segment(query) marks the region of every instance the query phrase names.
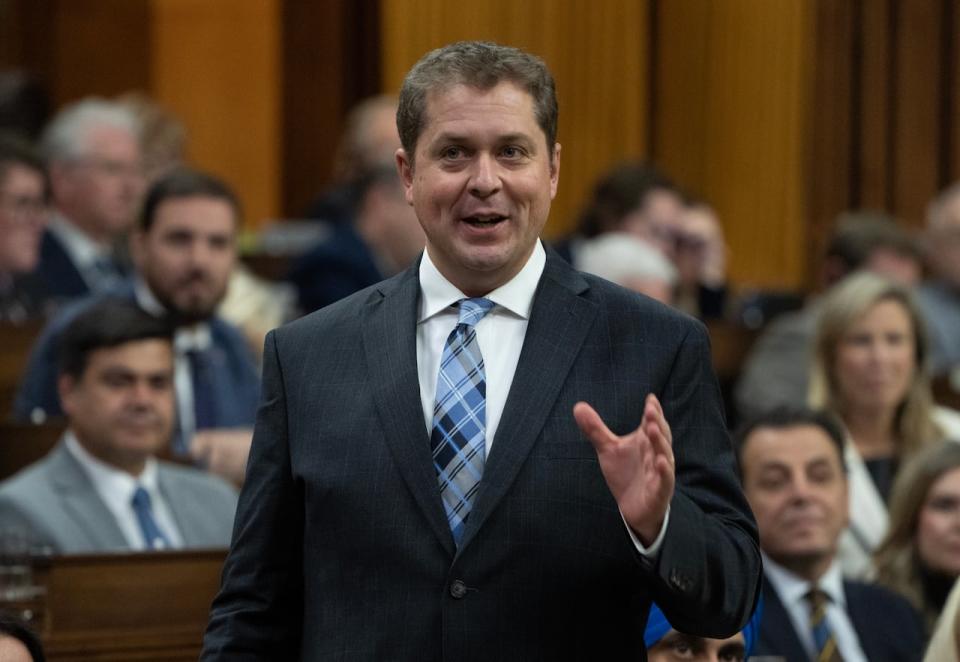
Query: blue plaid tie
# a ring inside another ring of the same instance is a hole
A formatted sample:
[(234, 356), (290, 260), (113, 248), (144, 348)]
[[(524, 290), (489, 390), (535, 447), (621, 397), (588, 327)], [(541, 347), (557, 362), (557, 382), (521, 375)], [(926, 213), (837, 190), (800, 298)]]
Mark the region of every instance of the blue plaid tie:
[(147, 549), (170, 549), (171, 545), (169, 540), (164, 534), (154, 519), (149, 493), (141, 486), (137, 486), (132, 499), (132, 505), (143, 534)]
[(485, 451), (486, 413), (486, 386), (483, 360), (476, 337), (475, 326), (495, 305), (492, 301), (482, 298), (460, 300), (458, 324), (450, 334), (443, 349), (437, 384), (431, 445), (443, 503), (455, 542), (459, 544), (483, 471)]

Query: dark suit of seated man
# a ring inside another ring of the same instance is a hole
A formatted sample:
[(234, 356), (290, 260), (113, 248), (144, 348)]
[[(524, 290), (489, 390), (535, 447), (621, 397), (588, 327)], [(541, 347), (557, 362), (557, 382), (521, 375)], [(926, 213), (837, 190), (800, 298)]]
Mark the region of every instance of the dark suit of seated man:
[(779, 408), (750, 422), (736, 435), (744, 490), (757, 519), (764, 558), (764, 607), (756, 655), (778, 655), (790, 662), (842, 660), (849, 662), (899, 662), (921, 659), (925, 644), (923, 627), (918, 614), (905, 600), (882, 587), (843, 579), (836, 557), (838, 540), (848, 521), (848, 490), (843, 458), (844, 435), (838, 423), (825, 414), (808, 410)]
[(162, 462), (153, 457), (168, 444), (174, 417), (172, 328), (127, 302), (111, 301), (90, 308), (74, 320), (62, 337), (61, 367), (58, 385), (68, 423), (64, 437), (48, 456), (0, 484), (0, 531), (23, 534), (34, 544), (63, 554), (130, 550), (220, 547), (228, 545), (236, 502), (236, 491), (220, 479), (195, 469)]
[(57, 389), (56, 340), (68, 324), (81, 311), (108, 296), (120, 296), (158, 317), (169, 317), (175, 324), (175, 381), (178, 412), (174, 451), (192, 453), (212, 471), (239, 483), (242, 479), (259, 396), (259, 376), (255, 360), (240, 331), (216, 315), (216, 310), (225, 295), (229, 277), (236, 258), (236, 240), (240, 223), (240, 203), (227, 184), (205, 173), (184, 169), (166, 175), (152, 185), (145, 199), (138, 228), (131, 241), (138, 276), (105, 294), (79, 300), (52, 319), (34, 348), (15, 402), (15, 416), (25, 422), (62, 415)]
[(232, 546), (204, 642), (203, 660), (632, 660), (645, 659), (641, 633), (652, 598), (678, 627), (709, 637), (729, 637), (746, 623), (757, 599), (761, 568), (754, 524), (738, 484), (703, 325), (652, 300), (571, 268), (538, 239), (557, 189), (560, 161), (553, 80), (542, 61), (519, 50), (482, 42), (461, 42), (425, 55), (407, 77), (400, 95), (398, 170), (428, 242), (419, 263), (390, 279), (269, 334), (265, 344), (263, 396)]

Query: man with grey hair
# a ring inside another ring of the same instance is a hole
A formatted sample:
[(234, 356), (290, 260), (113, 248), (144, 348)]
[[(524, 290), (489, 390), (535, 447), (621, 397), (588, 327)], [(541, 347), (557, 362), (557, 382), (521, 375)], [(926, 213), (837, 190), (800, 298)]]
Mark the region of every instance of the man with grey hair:
[(487, 42), (461, 42), (430, 52), (416, 64), (402, 85), (397, 121), (403, 147), (395, 155), (405, 194), (427, 236), (426, 251), (411, 269), (273, 332), (265, 342), (263, 394), (231, 549), (204, 643), (203, 660), (644, 660), (641, 633), (652, 598), (678, 627), (703, 636), (726, 637), (743, 628), (759, 591), (760, 561), (755, 525), (738, 485), (703, 325), (661, 304), (573, 269), (539, 240), (558, 184), (560, 162), (554, 80), (539, 57)]
[(38, 270), (52, 295), (61, 298), (72, 298), (91, 293), (101, 293), (116, 285), (129, 270), (115, 254), (118, 243), (132, 226), (144, 187), (137, 121), (134, 116), (121, 105), (98, 98), (87, 98), (70, 105), (61, 110), (48, 125), (41, 139), (41, 148), (47, 160), (54, 214), (43, 239)]
[(945, 374), (960, 365), (960, 181), (940, 193), (929, 205), (927, 211), (927, 224), (924, 239), (928, 262), (933, 278), (922, 284), (917, 293), (918, 299), (926, 319), (931, 343), (931, 369), (935, 375)]

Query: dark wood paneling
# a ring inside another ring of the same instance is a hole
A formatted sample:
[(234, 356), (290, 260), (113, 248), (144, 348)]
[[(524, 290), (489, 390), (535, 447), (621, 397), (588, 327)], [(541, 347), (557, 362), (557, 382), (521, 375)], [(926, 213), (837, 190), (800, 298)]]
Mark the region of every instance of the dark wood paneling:
[(894, 56), (891, 39), (889, 3), (866, 0), (857, 0), (860, 22), (855, 37), (858, 47), (859, 76), (856, 71), (853, 76), (858, 80), (854, 127), (860, 127), (855, 133), (858, 147), (858, 168), (851, 174), (857, 195), (851, 197), (850, 206), (876, 209), (892, 208), (892, 190), (888, 183), (892, 168), (892, 142), (888, 137), (892, 135), (893, 121), (892, 107), (894, 86), (890, 77)]
[(287, 0), (283, 3), (281, 68), (283, 81), (282, 104), (283, 147), (281, 156), (282, 170), (282, 208), (286, 217), (298, 217), (329, 182), (334, 154), (345, 114), (357, 101), (380, 91), (379, 4), (376, 0), (335, 0), (317, 3)]
[(941, 0), (913, 0), (899, 4), (895, 23), (898, 54), (895, 75), (896, 95), (896, 121), (894, 147), (896, 156), (893, 186), (894, 192), (893, 211), (903, 222), (916, 226), (921, 225), (924, 207), (938, 189), (939, 141), (944, 134), (944, 128), (940, 122), (941, 94), (947, 94), (940, 87), (941, 55), (942, 51), (940, 46), (942, 5)]

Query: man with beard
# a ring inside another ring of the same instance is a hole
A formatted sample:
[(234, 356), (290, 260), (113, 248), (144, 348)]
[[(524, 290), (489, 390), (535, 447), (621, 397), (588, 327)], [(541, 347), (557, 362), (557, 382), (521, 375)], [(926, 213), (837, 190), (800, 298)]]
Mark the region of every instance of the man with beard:
[[(238, 329), (215, 316), (216, 307), (225, 295), (228, 278), (236, 258), (236, 237), (241, 213), (238, 199), (225, 183), (205, 173), (180, 169), (158, 180), (147, 193), (138, 228), (131, 240), (131, 252), (138, 273), (108, 295), (131, 300), (156, 317), (169, 317), (175, 325), (175, 377), (178, 423), (173, 442), (174, 453), (189, 453), (213, 471), (242, 482), (259, 395), (259, 380), (254, 360)], [(62, 312), (45, 331), (34, 350), (15, 403), (15, 417), (37, 423), (63, 414), (56, 390), (56, 342), (65, 327), (80, 312), (104, 297), (96, 296), (82, 300)]]
[(69, 425), (60, 442), (47, 456), (0, 484), (0, 530), (21, 534), (33, 545), (46, 546), (59, 553), (91, 553), (111, 551), (152, 550), (225, 546), (229, 540), (237, 492), (223, 481), (195, 469), (156, 460), (155, 456), (169, 441), (175, 415), (173, 331), (167, 321), (149, 315), (128, 301), (105, 300), (80, 313), (63, 332), (57, 385)]

